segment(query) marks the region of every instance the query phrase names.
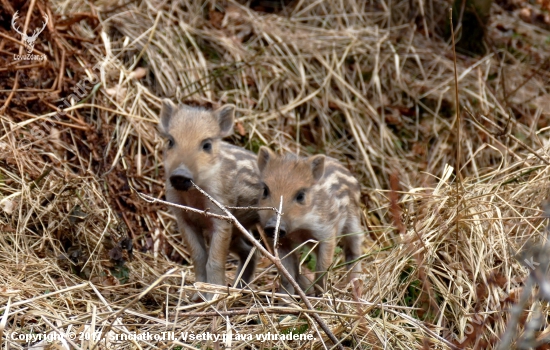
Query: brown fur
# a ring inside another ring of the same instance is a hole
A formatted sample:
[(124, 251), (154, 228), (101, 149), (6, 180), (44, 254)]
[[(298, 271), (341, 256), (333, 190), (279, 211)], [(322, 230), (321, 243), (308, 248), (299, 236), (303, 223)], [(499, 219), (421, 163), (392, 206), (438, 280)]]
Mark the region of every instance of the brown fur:
[[(279, 242), (279, 256), (282, 258), (299, 245), (310, 239), (320, 242), (316, 248), (317, 260), (316, 270), (319, 287), (324, 288), (326, 272), (332, 263), (337, 236), (343, 235), (344, 251), (348, 262), (356, 259), (360, 256), (363, 237), (360, 221), (360, 187), (358, 182), (343, 165), (333, 158), (318, 155), (303, 159), (292, 155), (279, 156), (267, 148), (261, 147), (258, 157), (258, 164), (263, 184), (267, 189), (260, 198), (260, 206), (279, 207), (281, 195), (283, 199), (283, 214), (281, 218), (281, 230), (285, 231)], [(309, 281), (298, 275), (299, 263), (298, 253), (294, 253), (283, 259), (283, 264), (302, 286)], [(268, 211), (259, 211), (261, 224), (265, 229), (272, 228), (275, 220), (275, 213)], [(360, 263), (354, 263), (349, 275), (350, 279), (357, 276), (361, 269)], [(294, 288), (283, 278), (283, 287), (290, 293), (294, 293)]]
[[(169, 141), (164, 153), (164, 164), (166, 176), (166, 196), (168, 201), (221, 214), (219, 209), (193, 187), (176, 189), (173, 180), (175, 175), (183, 174), (221, 203), (227, 206), (256, 206), (261, 188), (255, 154), (220, 140), (233, 132), (234, 106), (227, 105), (215, 110), (184, 105), (175, 106), (168, 100), (163, 100), (160, 130)], [(237, 276), (252, 249), (250, 243), (228, 222), (203, 216), (176, 208), (171, 208), (177, 219), (178, 226), (184, 237), (194, 265), (196, 281), (225, 285), (225, 264), (229, 252), (234, 253), (240, 260)], [(247, 229), (253, 229), (258, 221), (258, 214), (254, 211), (237, 210), (233, 213)], [(242, 280), (249, 283), (255, 268), (255, 257), (253, 257), (243, 273)], [(205, 150), (205, 143), (210, 143), (210, 148)], [(207, 295), (208, 300), (213, 295)]]

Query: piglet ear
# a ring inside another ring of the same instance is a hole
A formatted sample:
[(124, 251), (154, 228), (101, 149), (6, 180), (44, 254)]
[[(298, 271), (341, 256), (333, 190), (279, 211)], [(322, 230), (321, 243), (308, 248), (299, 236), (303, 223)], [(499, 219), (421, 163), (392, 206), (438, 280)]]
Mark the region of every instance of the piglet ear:
[(268, 147), (262, 146), (259, 151), (257, 161), (258, 167), (260, 172), (262, 172), (266, 167), (270, 160), (274, 158), (275, 155), (273, 151), (271, 151)]
[(323, 155), (316, 155), (309, 158), (309, 161), (314, 179), (317, 181), (324, 175), (325, 167), (325, 156)]
[(162, 103), (160, 115), (159, 114), (160, 123), (159, 127), (163, 132), (168, 133), (171, 118), (177, 109), (177, 107), (171, 100), (167, 99), (162, 99)]
[(214, 112), (217, 118), (220, 128), (220, 135), (222, 138), (230, 135), (233, 133), (233, 129), (235, 112), (236, 107), (232, 104), (228, 104), (221, 107)]

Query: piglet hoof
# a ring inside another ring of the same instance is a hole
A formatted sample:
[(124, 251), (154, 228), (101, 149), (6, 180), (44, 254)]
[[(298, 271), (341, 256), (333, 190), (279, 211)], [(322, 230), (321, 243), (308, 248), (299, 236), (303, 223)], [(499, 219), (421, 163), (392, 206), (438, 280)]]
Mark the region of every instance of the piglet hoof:
[(195, 292), (190, 299), (191, 302), (197, 303), (205, 301), (210, 301), (214, 298), (215, 294), (213, 293), (203, 293)]
[(293, 307), (293, 304), (289, 302), (286, 302), (282, 300), (280, 300), (277, 302), (277, 306), (282, 308), (286, 307), (290, 308)]
[[(292, 305), (292, 303), (291, 302), (287, 302), (291, 300), (291, 296), (288, 296), (283, 299), (284, 298), (279, 298), (277, 299), (275, 304), (280, 307), (291, 307)], [(283, 290), (279, 290), (278, 293), (287, 293)]]
[(321, 288), (321, 286), (317, 285), (314, 286), (315, 290), (314, 293), (315, 297), (323, 297), (326, 291)]
[[(247, 284), (243, 283), (245, 282), (241, 280), (241, 281), (238, 282), (234, 287), (234, 288), (243, 289), (250, 289), (247, 285)], [(231, 285), (230, 287), (232, 287)]]
[(304, 291), (307, 297), (308, 296), (317, 296), (317, 294), (313, 287), (309, 288), (305, 288)]
[(190, 301), (196, 303), (197, 303), (202, 301), (202, 297), (200, 293), (196, 292), (191, 296)]

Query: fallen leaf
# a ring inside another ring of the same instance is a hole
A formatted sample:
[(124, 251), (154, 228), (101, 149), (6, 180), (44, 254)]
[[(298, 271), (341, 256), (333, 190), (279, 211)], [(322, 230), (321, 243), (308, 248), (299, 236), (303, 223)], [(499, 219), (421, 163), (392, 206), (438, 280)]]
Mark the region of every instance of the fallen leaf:
[(142, 67), (138, 67), (130, 74), (130, 78), (139, 79), (140, 79), (146, 76), (147, 72), (147, 69)]
[(14, 210), (15, 206), (15, 204), (13, 200), (9, 199), (5, 199), (1, 201), (0, 202), (0, 206), (4, 212), (8, 214), (9, 215), (11, 215)]
[(246, 135), (246, 131), (242, 122), (238, 121), (236, 125), (237, 132), (242, 136), (244, 136)]
[(110, 275), (103, 279), (101, 284), (105, 287), (109, 287), (116, 286), (120, 285), (119, 281), (114, 276), (110, 276)]
[(126, 88), (123, 88), (119, 85), (114, 86), (116, 87), (106, 89), (105, 91), (108, 95), (116, 97), (116, 99), (120, 100), (121, 99), (125, 97), (127, 90)]

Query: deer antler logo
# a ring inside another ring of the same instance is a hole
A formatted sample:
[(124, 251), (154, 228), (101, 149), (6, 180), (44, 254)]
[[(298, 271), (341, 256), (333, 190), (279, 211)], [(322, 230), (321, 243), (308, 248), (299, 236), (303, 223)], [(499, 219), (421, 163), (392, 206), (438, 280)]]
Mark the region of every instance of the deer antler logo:
[(14, 15), (12, 19), (12, 26), (15, 31), (21, 35), (28, 53), (31, 54), (34, 48), (35, 42), (38, 36), (45, 28), (48, 22), (49, 18), (47, 15), (43, 16), (45, 20), (45, 21), (42, 28), (40, 29), (35, 29), (32, 35), (28, 36), (27, 34), (20, 31), (16, 24), (16, 20), (19, 18), (18, 14), (18, 10)]

